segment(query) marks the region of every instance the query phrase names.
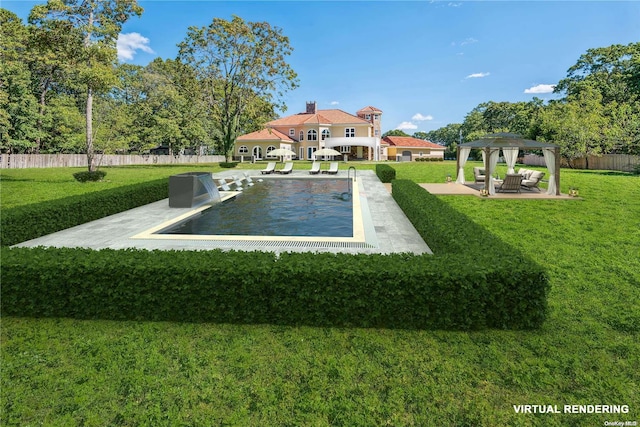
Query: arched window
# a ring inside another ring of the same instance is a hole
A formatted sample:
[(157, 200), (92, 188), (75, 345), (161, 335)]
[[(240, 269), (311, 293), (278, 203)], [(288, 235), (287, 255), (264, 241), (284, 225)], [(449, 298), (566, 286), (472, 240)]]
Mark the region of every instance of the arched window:
[(270, 152), (276, 149), (276, 147), (272, 145), (271, 145), (266, 148), (266, 152), (267, 156), (268, 156)]
[(316, 141), (317, 139), (317, 131), (313, 129), (312, 129), (307, 132), (307, 140), (312, 141)]
[(247, 146), (243, 145), (238, 148), (239, 155), (240, 154), (247, 154), (249, 151)]
[(303, 141), (304, 139), (304, 132), (301, 130), (299, 134), (299, 141)]
[(322, 132), (322, 137), (321, 135), (322, 140), (324, 140), (331, 137), (330, 132), (328, 129), (324, 129)]

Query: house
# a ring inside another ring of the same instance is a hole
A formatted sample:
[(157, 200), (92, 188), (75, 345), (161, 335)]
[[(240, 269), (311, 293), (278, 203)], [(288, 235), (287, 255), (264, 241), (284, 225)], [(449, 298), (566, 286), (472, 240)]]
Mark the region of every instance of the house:
[(404, 161), (411, 161), (420, 158), (429, 158), (444, 159), (445, 146), (439, 145), (432, 142), (411, 137), (393, 136), (387, 136), (382, 139), (381, 144), (383, 155), (382, 157), (389, 160)]
[(284, 117), (268, 122), (262, 130), (243, 135), (237, 138), (234, 155), (236, 158), (247, 157), (257, 160), (265, 158), (270, 151), (279, 148), (288, 148), (296, 153), (298, 159), (314, 160), (314, 152), (322, 148), (332, 148), (340, 152), (349, 160), (379, 160), (381, 151), (380, 144), (382, 111), (372, 106), (366, 107), (360, 110), (354, 115), (339, 109), (317, 109), (317, 102), (307, 102), (305, 112)]

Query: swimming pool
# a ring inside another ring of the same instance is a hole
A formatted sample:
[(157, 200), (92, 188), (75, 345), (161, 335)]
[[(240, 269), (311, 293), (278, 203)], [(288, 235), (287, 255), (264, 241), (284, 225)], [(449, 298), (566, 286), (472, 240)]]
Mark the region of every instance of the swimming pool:
[(235, 197), (199, 212), (188, 218), (161, 230), (156, 234), (185, 235), (285, 236), (348, 237), (353, 237), (353, 204), (350, 181), (344, 178), (326, 179), (272, 179), (266, 178), (245, 189)]

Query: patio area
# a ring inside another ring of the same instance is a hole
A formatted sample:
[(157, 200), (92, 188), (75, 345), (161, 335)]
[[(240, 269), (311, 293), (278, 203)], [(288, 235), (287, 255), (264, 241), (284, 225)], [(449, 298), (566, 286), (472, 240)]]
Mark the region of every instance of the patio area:
[(459, 184), (453, 182), (449, 183), (432, 183), (418, 184), (434, 195), (472, 195), (480, 198), (495, 199), (549, 199), (553, 200), (564, 199), (577, 200), (581, 197), (573, 197), (566, 194), (555, 195), (550, 195), (543, 191), (531, 190), (522, 189), (520, 193), (509, 192), (505, 193), (497, 192), (493, 195), (487, 196), (482, 196), (479, 191), (484, 188), (484, 184), (475, 184), (471, 183), (465, 184)]

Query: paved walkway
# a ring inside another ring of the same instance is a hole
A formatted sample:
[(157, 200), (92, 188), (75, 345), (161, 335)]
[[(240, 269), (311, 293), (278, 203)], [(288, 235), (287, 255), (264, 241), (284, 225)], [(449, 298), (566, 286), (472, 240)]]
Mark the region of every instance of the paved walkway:
[[(307, 241), (287, 241), (286, 237), (274, 242), (256, 240), (240, 241), (218, 241), (179, 239), (136, 239), (132, 237), (158, 225), (191, 211), (191, 208), (169, 208), (167, 199), (22, 243), (15, 246), (26, 246), (83, 247), (95, 249), (111, 248), (116, 249), (130, 248), (167, 250), (172, 249), (199, 250), (215, 249), (251, 251), (255, 250), (279, 252), (301, 252), (305, 251), (343, 253), (391, 253), (408, 252), (418, 254), (432, 252), (425, 243), (373, 171), (357, 171), (357, 180), (362, 208), (366, 243), (348, 243), (324, 242), (311, 238)], [(214, 179), (230, 177), (245, 171), (231, 170), (214, 174)], [(306, 171), (295, 171), (285, 177), (297, 177), (314, 178)], [(260, 177), (260, 170), (247, 171), (255, 179)], [(338, 177), (347, 177), (347, 171), (339, 171)], [(320, 180), (327, 176), (315, 176)]]

